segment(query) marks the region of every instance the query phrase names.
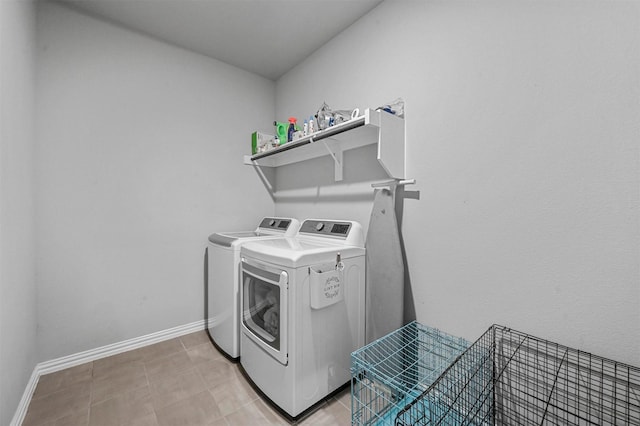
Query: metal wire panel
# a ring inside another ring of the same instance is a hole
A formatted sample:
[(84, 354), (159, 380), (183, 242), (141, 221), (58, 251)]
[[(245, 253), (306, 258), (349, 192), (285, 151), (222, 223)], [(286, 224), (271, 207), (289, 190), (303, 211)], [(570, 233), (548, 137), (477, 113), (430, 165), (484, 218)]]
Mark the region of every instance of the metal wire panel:
[(415, 321), (360, 349), (352, 354), (352, 425), (393, 424), (396, 414), (400, 409), (420, 395), (469, 344), (465, 340), (422, 325)]
[(495, 325), (495, 406), (496, 418), (500, 424), (546, 425), (640, 425), (640, 369)]
[(494, 325), (457, 359), (429, 388), (398, 414), (396, 425), (606, 425), (640, 425), (640, 368), (610, 360), (535, 337), (500, 326)]

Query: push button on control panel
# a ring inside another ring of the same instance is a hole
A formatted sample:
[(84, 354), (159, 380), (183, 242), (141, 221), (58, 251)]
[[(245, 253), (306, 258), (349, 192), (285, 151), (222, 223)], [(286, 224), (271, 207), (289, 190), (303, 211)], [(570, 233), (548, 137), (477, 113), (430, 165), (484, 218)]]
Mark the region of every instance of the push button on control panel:
[(317, 231), (321, 231), (325, 226), (324, 223), (320, 222), (316, 224), (316, 229)]

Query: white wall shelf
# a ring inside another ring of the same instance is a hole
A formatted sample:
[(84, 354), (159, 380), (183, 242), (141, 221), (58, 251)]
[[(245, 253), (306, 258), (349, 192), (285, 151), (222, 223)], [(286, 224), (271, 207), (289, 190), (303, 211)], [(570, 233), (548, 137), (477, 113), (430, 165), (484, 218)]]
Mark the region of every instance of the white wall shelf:
[(331, 155), (335, 163), (335, 180), (339, 182), (342, 178), (343, 165), (342, 156), (343, 151), (377, 143), (378, 148), (377, 159), (390, 177), (397, 179), (405, 179), (405, 140), (404, 119), (391, 114), (370, 109), (366, 109), (363, 115), (280, 146), (269, 151), (251, 156), (245, 156), (244, 164), (263, 167), (277, 167), (327, 155)]

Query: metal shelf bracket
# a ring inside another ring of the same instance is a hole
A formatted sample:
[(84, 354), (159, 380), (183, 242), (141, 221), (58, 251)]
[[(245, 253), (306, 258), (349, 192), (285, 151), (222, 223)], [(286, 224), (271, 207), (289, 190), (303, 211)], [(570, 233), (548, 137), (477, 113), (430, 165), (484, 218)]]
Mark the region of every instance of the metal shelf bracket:
[(321, 141), (334, 161), (334, 181), (343, 181), (343, 152), (341, 148), (337, 146), (333, 149), (328, 145), (324, 139)]

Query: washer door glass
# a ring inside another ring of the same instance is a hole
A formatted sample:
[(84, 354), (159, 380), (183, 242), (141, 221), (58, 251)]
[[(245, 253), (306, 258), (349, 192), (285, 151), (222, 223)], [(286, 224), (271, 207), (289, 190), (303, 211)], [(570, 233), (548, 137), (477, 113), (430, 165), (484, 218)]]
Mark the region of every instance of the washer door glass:
[(276, 273), (251, 265), (244, 261), (242, 261), (242, 270), (243, 287), (242, 292), (242, 321), (245, 330), (250, 331), (246, 335), (282, 363), (286, 365), (286, 306), (287, 273), (283, 271)]

